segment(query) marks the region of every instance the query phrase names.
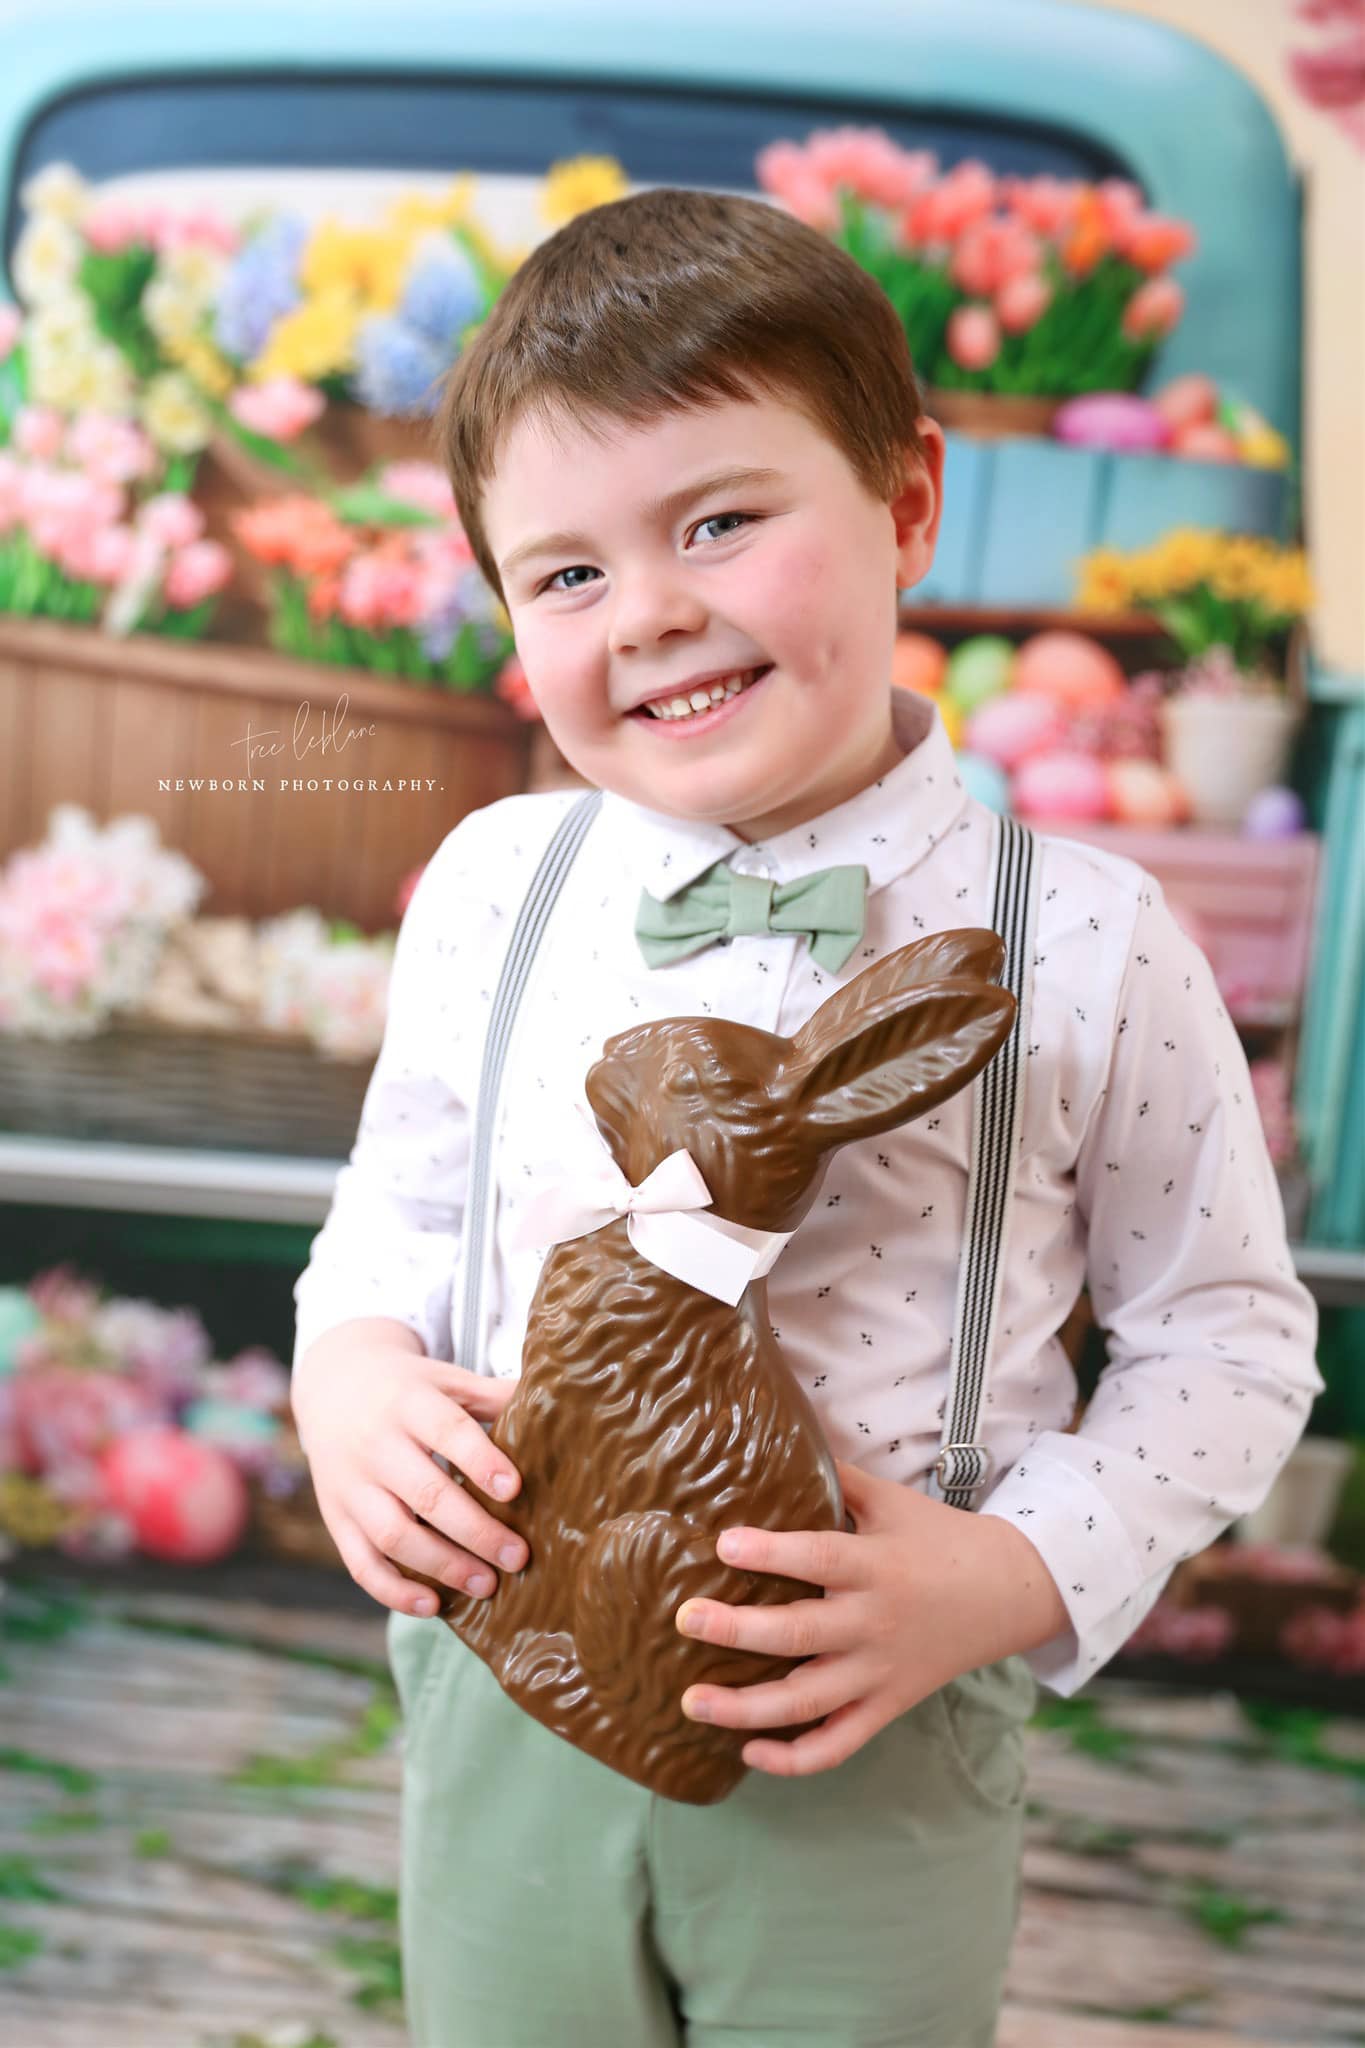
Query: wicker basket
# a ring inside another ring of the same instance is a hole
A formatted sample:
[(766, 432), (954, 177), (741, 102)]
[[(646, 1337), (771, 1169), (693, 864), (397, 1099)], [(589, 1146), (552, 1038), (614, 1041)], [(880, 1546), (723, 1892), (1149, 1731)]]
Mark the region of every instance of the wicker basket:
[(353, 1145), (374, 1060), (344, 1062), (323, 1057), (308, 1040), (260, 1031), (185, 1031), (150, 1019), (118, 1024), (87, 1039), (54, 1040), (0, 1034), (0, 1130), (86, 1140), (153, 1143), (344, 1159)]

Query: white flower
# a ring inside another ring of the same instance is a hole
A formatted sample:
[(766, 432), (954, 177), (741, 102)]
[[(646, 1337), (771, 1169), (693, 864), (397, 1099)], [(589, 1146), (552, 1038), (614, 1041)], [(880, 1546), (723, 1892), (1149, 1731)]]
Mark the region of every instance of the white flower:
[(50, 165), (27, 181), (21, 189), (21, 199), (26, 210), (32, 215), (44, 215), (72, 225), (80, 221), (90, 201), (90, 188), (70, 164), (63, 162)]
[(12, 272), (18, 296), (28, 307), (37, 308), (68, 293), (75, 282), (83, 253), (82, 239), (65, 221), (55, 216), (41, 216), (30, 221), (19, 238), (14, 255)]
[(212, 420), (202, 404), (194, 383), (180, 371), (169, 371), (153, 377), (146, 386), (141, 403), (143, 424), (158, 446), (171, 454), (188, 454), (197, 452), (207, 445), (212, 433)]

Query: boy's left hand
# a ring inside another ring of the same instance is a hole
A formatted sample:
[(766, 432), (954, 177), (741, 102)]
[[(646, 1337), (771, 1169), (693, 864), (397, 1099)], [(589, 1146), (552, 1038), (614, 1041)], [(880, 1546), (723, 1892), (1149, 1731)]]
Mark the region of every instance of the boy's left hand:
[(744, 1763), (777, 1776), (807, 1775), (839, 1765), (888, 1723), (957, 1675), (1047, 1642), (1071, 1625), (1057, 1588), (1034, 1545), (1002, 1517), (980, 1517), (837, 1460), (838, 1477), (857, 1532), (776, 1532), (745, 1527), (734, 1555), (718, 1542), (723, 1561), (823, 1586), (826, 1596), (775, 1606), (732, 1605), (708, 1599), (683, 1602), (676, 1619), (679, 1628), (715, 1644), (807, 1660), (780, 1681), (743, 1687), (695, 1686), (684, 1695), (684, 1712), (719, 1726), (765, 1730), (824, 1718), (820, 1726), (793, 1740), (754, 1740), (741, 1751)]

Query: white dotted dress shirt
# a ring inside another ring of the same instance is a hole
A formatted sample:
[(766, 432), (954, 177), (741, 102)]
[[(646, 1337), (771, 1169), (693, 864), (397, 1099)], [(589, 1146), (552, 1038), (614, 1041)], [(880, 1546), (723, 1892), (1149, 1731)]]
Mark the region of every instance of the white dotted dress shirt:
[[(1114, 1654), (1154, 1603), (1174, 1567), (1263, 1500), (1324, 1385), (1315, 1365), (1316, 1305), (1293, 1271), (1280, 1199), (1240, 1043), (1203, 954), (1174, 921), (1156, 880), (1132, 861), (1040, 833), (1041, 887), (1019, 1163), (992, 1357), (977, 1435), (992, 1459), (978, 1511), (1008, 1518), (1035, 1544), (1064, 1598), (1072, 1627), (1026, 1659), (1044, 1686), (1070, 1696)], [(892, 693), (901, 762), (877, 783), (812, 821), (751, 846), (723, 826), (683, 821), (608, 793), (572, 865), (525, 992), (504, 1073), (483, 1371), (515, 1376), (543, 1252), (510, 1244), (531, 1188), (543, 1176), (596, 1163), (573, 1105), (606, 1037), (642, 1022), (707, 1012), (788, 1036), (866, 964), (929, 932), (990, 924), (994, 816), (964, 791), (942, 721), (927, 699)], [(390, 1316), (413, 1327), (431, 1356), (452, 1360), (473, 1101), (498, 972), (524, 892), (555, 825), (577, 790), (507, 797), (461, 820), (427, 863), (400, 927), (384, 1036), (353, 1148), (297, 1286), (296, 1359), (323, 1330), (357, 1316)], [(926, 1117), (835, 1153), (815, 1205), (767, 1277), (771, 1318), (785, 1357), (813, 1401), (837, 1456), (940, 1497), (931, 1477), (942, 1434), (969, 1162), (971, 1087)], [(837, 976), (818, 968), (798, 935), (737, 936), (659, 969), (646, 967), (632, 932), (641, 886), (664, 898), (729, 856), (735, 869), (785, 882), (813, 869), (857, 861), (870, 871), (864, 939)], [(1078, 1428), (1072, 1428), (1078, 1385), (1058, 1335), (1085, 1284), (1108, 1340), (1108, 1363)]]

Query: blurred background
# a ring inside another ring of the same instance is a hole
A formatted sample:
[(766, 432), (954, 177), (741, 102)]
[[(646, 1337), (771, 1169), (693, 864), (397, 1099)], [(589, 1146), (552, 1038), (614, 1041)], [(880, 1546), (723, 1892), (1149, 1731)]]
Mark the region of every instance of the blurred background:
[[(931, 578), (906, 595), (895, 683), (933, 696), (981, 801), (1141, 861), (1208, 956), (1247, 1050), (1298, 1269), (1320, 1300), (1323, 1397), (1265, 1506), (1177, 1572), (1125, 1652), (1073, 1701), (1043, 1696), (1033, 1727), (1026, 1885), (1000, 2048), (1364, 2040), (1365, 1577), (1365, 0), (956, 0), (625, 7), (609, 1), (182, 5), (0, 4), (0, 1950), (0, 2033), (27, 2048), (361, 2048), (404, 2040), (395, 1922), (399, 1732), (377, 1608), (346, 1577), (316, 1512), (286, 1407), (295, 1282), (351, 1144), (380, 1035), (397, 921), (425, 859), (466, 811), (512, 792), (574, 783), (538, 718), (502, 608), (475, 568), (429, 439), (437, 385), (530, 247), (579, 210), (652, 183), (761, 195), (838, 240), (892, 298), (948, 449), (943, 533)], [(1083, 1402), (1106, 1356), (1085, 1296), (1064, 1331)]]

